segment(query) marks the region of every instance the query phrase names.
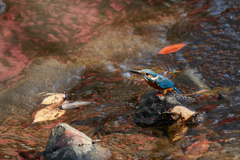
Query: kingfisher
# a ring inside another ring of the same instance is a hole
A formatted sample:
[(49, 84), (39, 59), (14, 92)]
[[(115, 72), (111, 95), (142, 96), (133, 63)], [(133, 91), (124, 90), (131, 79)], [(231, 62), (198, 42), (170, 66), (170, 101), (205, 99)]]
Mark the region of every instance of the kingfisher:
[(163, 94), (158, 94), (157, 96), (162, 96), (166, 94), (168, 92), (173, 93), (175, 91), (181, 94), (183, 94), (175, 87), (173, 86), (175, 85), (172, 81), (165, 77), (156, 73), (149, 69), (145, 69), (141, 70), (129, 70), (129, 72), (130, 72), (141, 75), (146, 81), (148, 85), (160, 91), (157, 92), (160, 93), (161, 90)]

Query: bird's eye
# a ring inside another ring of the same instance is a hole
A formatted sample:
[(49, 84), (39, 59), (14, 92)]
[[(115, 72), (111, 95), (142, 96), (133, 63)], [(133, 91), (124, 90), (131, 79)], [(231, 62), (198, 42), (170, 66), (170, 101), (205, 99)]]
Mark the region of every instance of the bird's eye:
[(146, 75), (149, 75), (149, 73), (146, 73)]

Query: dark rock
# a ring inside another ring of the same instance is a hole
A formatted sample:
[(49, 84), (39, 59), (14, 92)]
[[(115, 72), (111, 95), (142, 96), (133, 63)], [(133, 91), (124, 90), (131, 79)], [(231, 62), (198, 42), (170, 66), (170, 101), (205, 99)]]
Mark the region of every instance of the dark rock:
[[(63, 147), (59, 147), (59, 142), (61, 138), (62, 141), (62, 135), (63, 135), (65, 131), (70, 130), (75, 133), (78, 132), (85, 137), (82, 138), (92, 140), (81, 132), (73, 128), (67, 124), (63, 123), (58, 125), (52, 130), (46, 149), (42, 154), (45, 155), (45, 159), (48, 160), (59, 160), (59, 159), (63, 160), (67, 160), (71, 159), (76, 160), (95, 160), (93, 159), (100, 160), (107, 160), (111, 156), (110, 151), (106, 150), (108, 149), (103, 148), (97, 144), (87, 144), (76, 145), (76, 142), (71, 142), (67, 144), (67, 145)], [(75, 144), (73, 145), (68, 145), (70, 144)]]
[(6, 3), (1, 0), (0, 1), (0, 15), (5, 13), (7, 11), (7, 7)]
[[(184, 106), (180, 101), (179, 103), (180, 99), (182, 101), (185, 99), (184, 96), (176, 93), (177, 94), (165, 94), (167, 95), (161, 97), (157, 97), (155, 93), (154, 95), (154, 92), (150, 92), (143, 94), (141, 97), (141, 104), (139, 107), (139, 108), (136, 113), (133, 121), (139, 125), (144, 126), (148, 126), (165, 123), (165, 122), (169, 122), (169, 119), (166, 119), (166, 117), (164, 114), (164, 113), (168, 113), (173, 108), (176, 106)], [(197, 117), (199, 117), (197, 113), (196, 112), (195, 117), (194, 116), (192, 122), (198, 122), (203, 119), (199, 118)], [(185, 107), (193, 111), (189, 106)]]

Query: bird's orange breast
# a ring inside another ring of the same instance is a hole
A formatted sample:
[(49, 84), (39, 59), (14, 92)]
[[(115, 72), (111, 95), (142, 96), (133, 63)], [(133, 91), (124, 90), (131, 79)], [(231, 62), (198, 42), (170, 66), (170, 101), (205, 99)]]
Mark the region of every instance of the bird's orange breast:
[(158, 90), (164, 90), (162, 88), (158, 86), (155, 82), (150, 82), (146, 80), (147, 84), (152, 87)]

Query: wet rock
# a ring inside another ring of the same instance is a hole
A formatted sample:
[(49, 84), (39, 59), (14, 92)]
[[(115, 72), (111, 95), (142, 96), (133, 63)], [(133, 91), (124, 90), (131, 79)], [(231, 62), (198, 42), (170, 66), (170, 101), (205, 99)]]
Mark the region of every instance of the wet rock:
[[(181, 114), (175, 115), (174, 114), (174, 118), (172, 118), (173, 114), (171, 114), (171, 109), (172, 111), (175, 106), (182, 106), (184, 107), (183, 103), (179, 102), (184, 100), (184, 96), (179, 94), (165, 94), (167, 95), (158, 98), (154, 92), (149, 92), (144, 94), (141, 97), (141, 104), (135, 115), (134, 120), (134, 122), (142, 126), (146, 126), (159, 124), (171, 121), (175, 121), (180, 118), (181, 118)], [(187, 105), (185, 110), (188, 110), (193, 116), (191, 120), (193, 122), (199, 122), (203, 119), (199, 118), (202, 115), (200, 115), (195, 112), (188, 106)], [(165, 114), (165, 113), (169, 113), (170, 114)], [(178, 116), (177, 118), (175, 117)]]
[(0, 15), (4, 14), (7, 10), (7, 7), (6, 3), (1, 0), (0, 1)]
[(63, 123), (58, 125), (52, 130), (46, 149), (42, 154), (44, 154), (46, 160), (72, 159), (77, 160), (95, 160), (93, 159), (100, 160), (107, 160), (111, 156), (110, 151), (92, 142), (94, 141), (83, 133), (73, 128), (67, 124)]

